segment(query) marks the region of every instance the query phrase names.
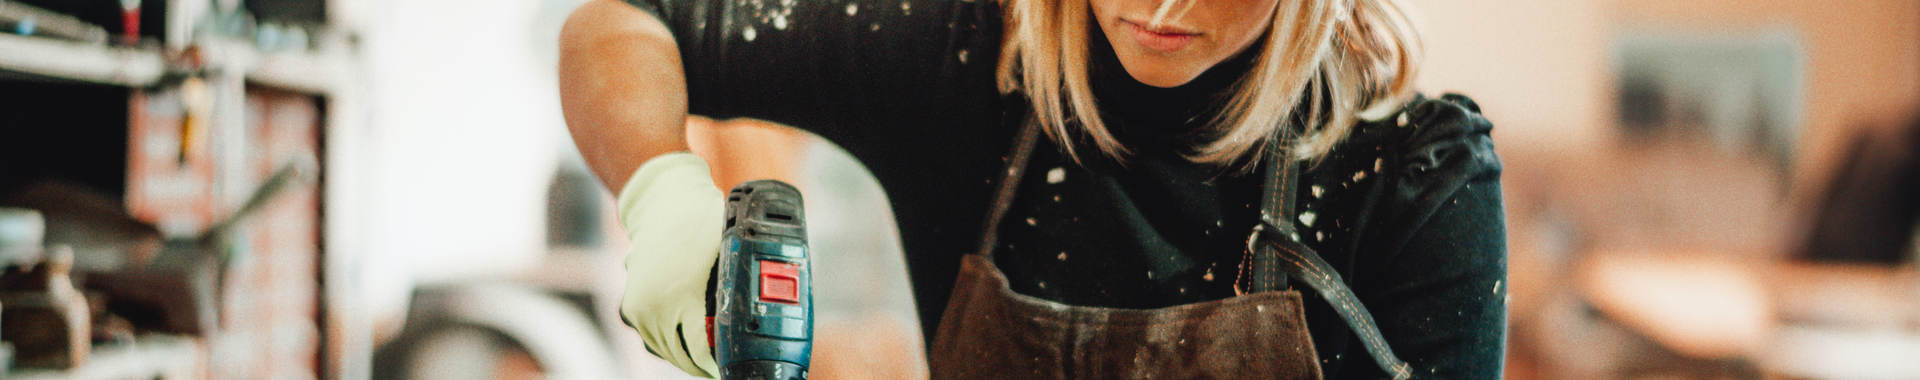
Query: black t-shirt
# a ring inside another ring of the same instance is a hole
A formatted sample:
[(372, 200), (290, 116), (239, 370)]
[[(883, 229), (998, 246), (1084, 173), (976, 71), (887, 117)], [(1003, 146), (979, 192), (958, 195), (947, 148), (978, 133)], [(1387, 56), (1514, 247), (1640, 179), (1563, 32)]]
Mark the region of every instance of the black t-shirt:
[[(992, 0), (824, 1), (776, 0), (628, 0), (662, 18), (675, 35), (687, 75), (690, 113), (715, 118), (751, 117), (809, 130), (842, 147), (867, 166), (887, 193), (896, 216), (923, 328), (929, 337), (937, 327), (962, 255), (977, 248), (994, 179), (1005, 163), (1012, 135), (1027, 113), (1023, 101), (999, 96), (994, 81), (1002, 24)], [(1470, 99), (1451, 97), (1416, 102), (1398, 116), (1360, 126), (1330, 156), (1301, 173), (1300, 238), (1332, 263), (1373, 313), (1393, 348), (1421, 374), (1449, 378), (1491, 378), (1500, 375), (1505, 331), (1505, 239), (1498, 176), (1488, 125)], [(1105, 120), (1134, 153), (1121, 165), (1083, 147), (1084, 166), (1075, 164), (1050, 143), (1041, 143), (1001, 232), (997, 262), (1019, 292), (1071, 304), (1137, 308), (1158, 307), (1227, 297), (1256, 214), (1259, 177), (1226, 174), (1221, 168), (1193, 163), (1180, 156), (1195, 140), (1196, 116), (1210, 113), (1227, 84), (1245, 68), (1247, 57), (1232, 59), (1180, 89), (1158, 89), (1139, 84), (1122, 72), (1102, 38), (1095, 38), (1094, 86)], [(1310, 332), (1328, 378), (1384, 378), (1331, 308), (1305, 291)]]

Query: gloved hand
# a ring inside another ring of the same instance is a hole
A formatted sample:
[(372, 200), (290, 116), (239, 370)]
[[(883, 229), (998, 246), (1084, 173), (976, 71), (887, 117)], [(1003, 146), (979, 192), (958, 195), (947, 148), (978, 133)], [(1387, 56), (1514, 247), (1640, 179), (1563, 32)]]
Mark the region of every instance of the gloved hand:
[(620, 309), (623, 320), (640, 333), (649, 351), (694, 376), (711, 377), (719, 372), (707, 338), (705, 315), (707, 302), (706, 286), (721, 244), (725, 207), (723, 195), (711, 179), (707, 163), (693, 153), (677, 152), (659, 156), (643, 164), (627, 182), (618, 197), (619, 217), (631, 244), (625, 263), (627, 279)]

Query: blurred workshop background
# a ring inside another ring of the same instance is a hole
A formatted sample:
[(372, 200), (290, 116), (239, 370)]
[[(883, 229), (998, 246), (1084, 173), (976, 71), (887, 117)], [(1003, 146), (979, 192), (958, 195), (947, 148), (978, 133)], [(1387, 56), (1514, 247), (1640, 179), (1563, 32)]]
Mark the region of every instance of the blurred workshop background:
[[(19, 379), (684, 378), (647, 354), (616, 314), (624, 241), (610, 213), (610, 198), (586, 170), (564, 134), (555, 78), (558, 27), (580, 0), (0, 0), (0, 267), (0, 376)], [(1516, 379), (1699, 378), (1920, 379), (1920, 278), (1914, 242), (1920, 195), (1920, 0), (1406, 0), (1416, 8), (1429, 46), (1423, 89), (1472, 94), (1492, 121), (1503, 162), (1511, 249), (1509, 377)], [(906, 378), (926, 376), (903, 265), (882, 192), (856, 161), (813, 137), (749, 123), (699, 125), (696, 138), (759, 142), (739, 157), (777, 157), (802, 169), (819, 273), (815, 378)]]

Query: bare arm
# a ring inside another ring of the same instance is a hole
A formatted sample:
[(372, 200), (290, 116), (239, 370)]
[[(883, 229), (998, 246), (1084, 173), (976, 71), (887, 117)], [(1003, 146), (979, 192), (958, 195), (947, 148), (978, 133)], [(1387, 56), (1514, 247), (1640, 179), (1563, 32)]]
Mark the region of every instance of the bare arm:
[(607, 187), (617, 193), (635, 169), (651, 158), (667, 153), (689, 150), (686, 133), (687, 117), (686, 82), (675, 41), (666, 26), (657, 18), (617, 0), (592, 0), (574, 11), (564, 25), (560, 40), (559, 79), (562, 108), (571, 136), (588, 164)]
[(566, 23), (561, 34), (560, 75), (562, 106), (571, 135), (590, 167), (608, 189), (617, 194), (633, 171), (646, 161), (663, 153), (691, 150), (709, 162), (716, 185), (723, 190), (748, 180), (770, 178), (792, 181), (806, 145), (819, 142), (819, 138), (793, 128), (752, 120), (716, 121), (688, 114), (686, 81), (677, 45), (666, 25), (652, 15), (616, 0), (593, 0), (577, 9)]

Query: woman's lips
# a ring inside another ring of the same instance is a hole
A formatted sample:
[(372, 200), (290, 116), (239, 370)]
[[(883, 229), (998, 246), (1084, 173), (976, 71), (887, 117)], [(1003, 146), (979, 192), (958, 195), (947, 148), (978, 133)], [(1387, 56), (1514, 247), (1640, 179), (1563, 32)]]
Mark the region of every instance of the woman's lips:
[(1182, 49), (1189, 45), (1198, 34), (1175, 29), (1150, 29), (1140, 24), (1129, 21), (1122, 20), (1123, 24), (1128, 28), (1136, 42), (1151, 49), (1165, 53), (1171, 53)]

